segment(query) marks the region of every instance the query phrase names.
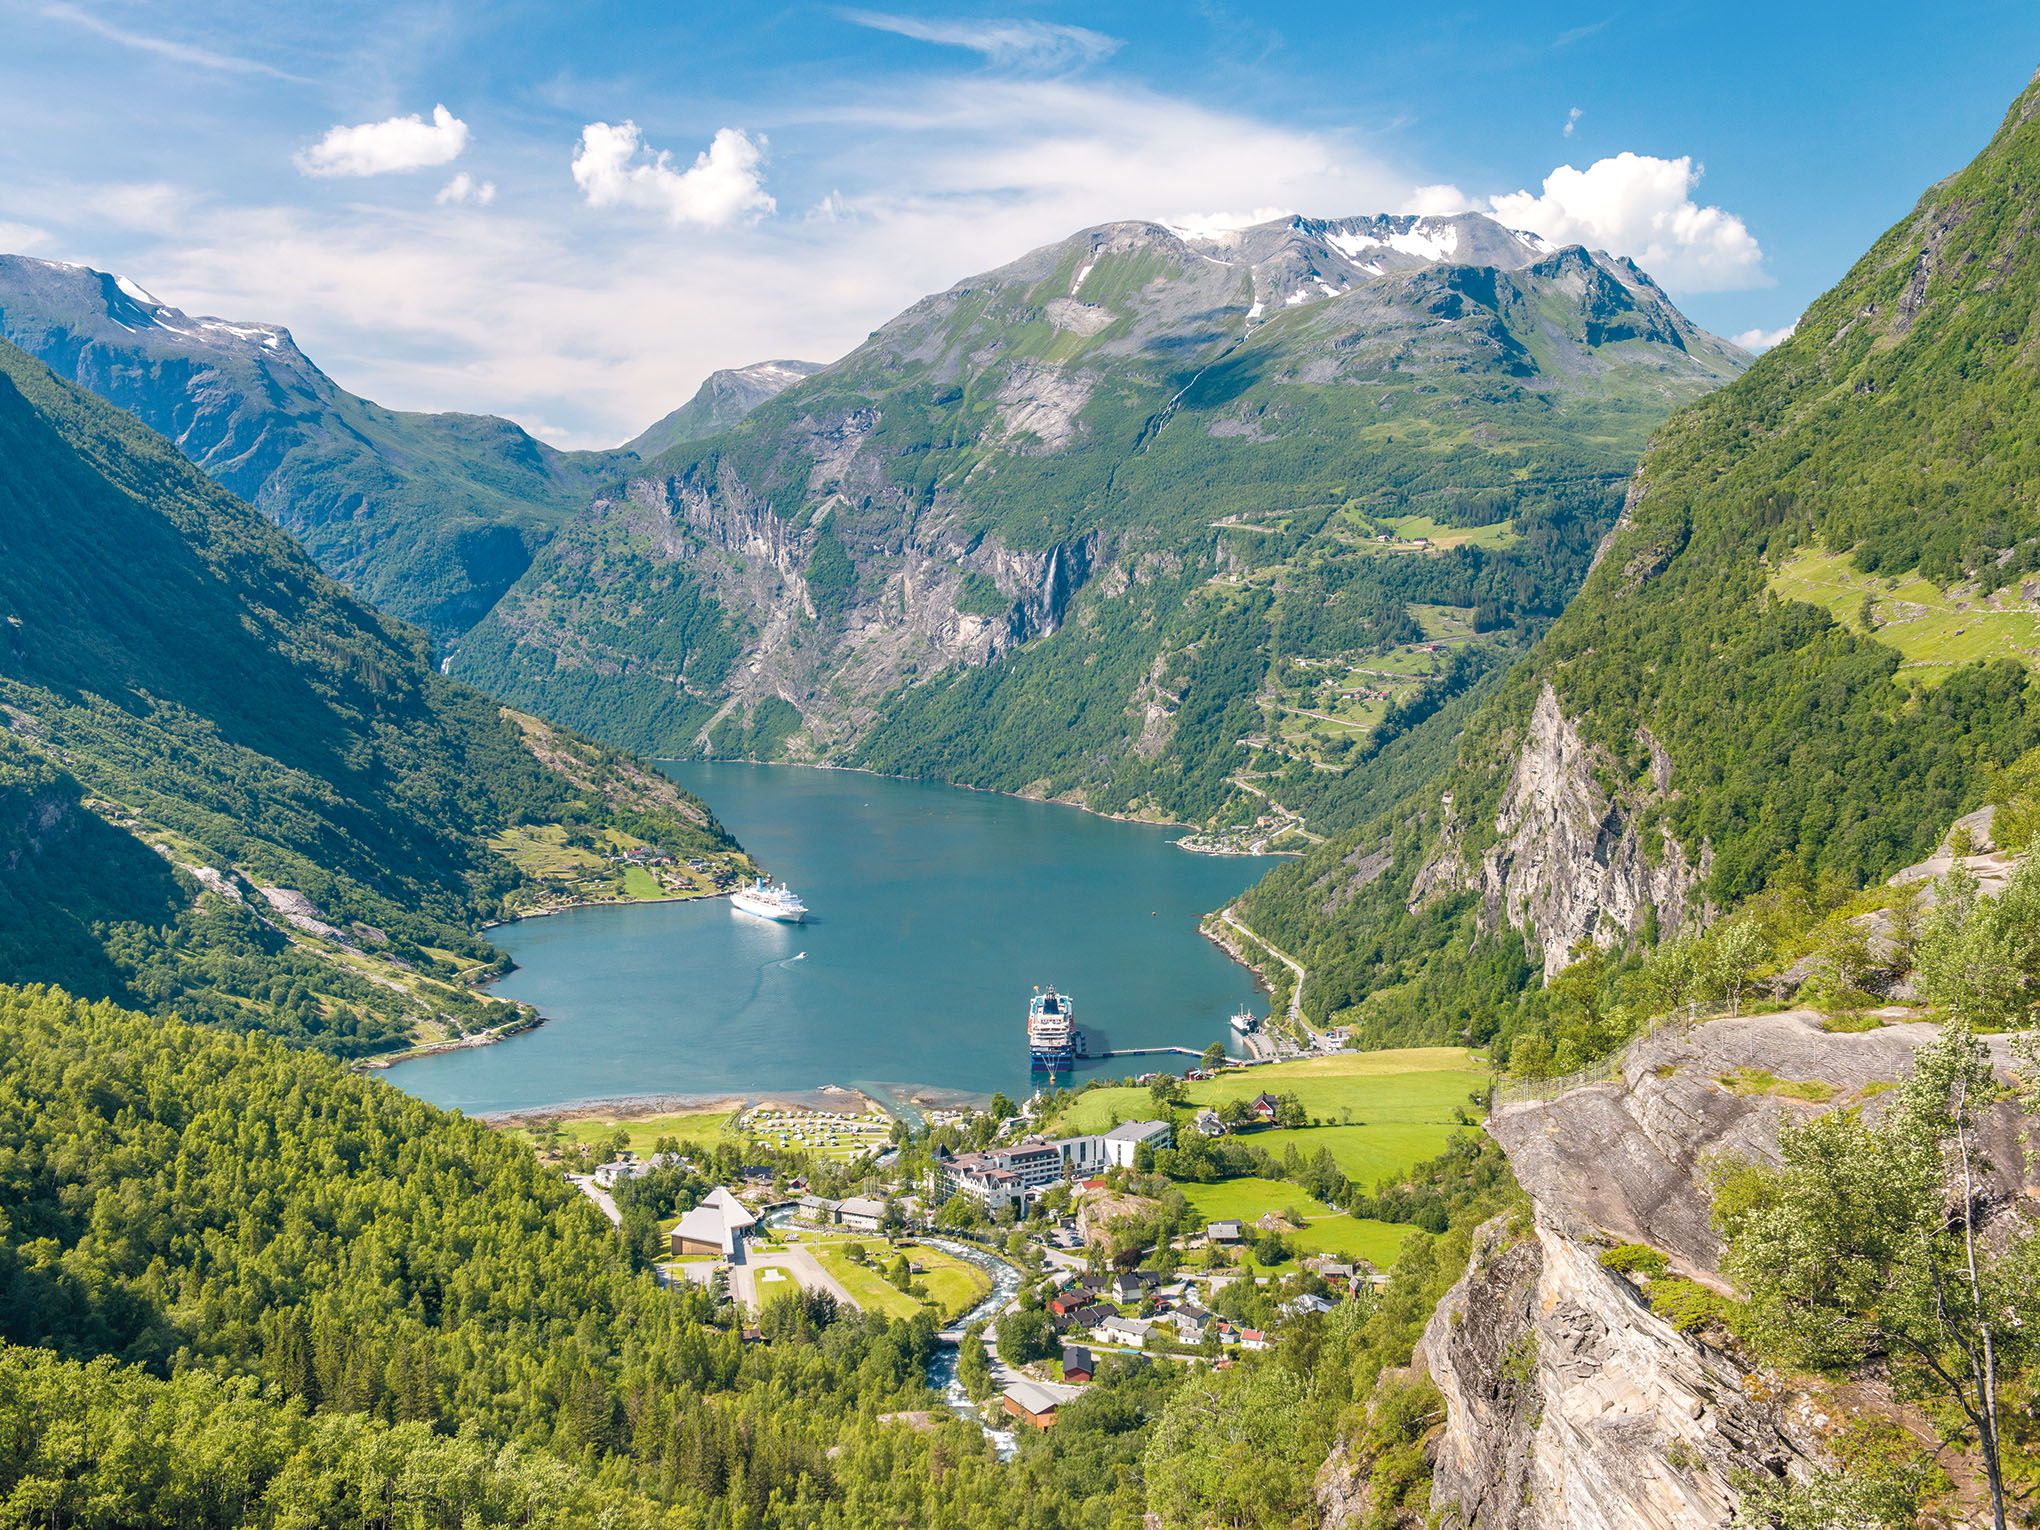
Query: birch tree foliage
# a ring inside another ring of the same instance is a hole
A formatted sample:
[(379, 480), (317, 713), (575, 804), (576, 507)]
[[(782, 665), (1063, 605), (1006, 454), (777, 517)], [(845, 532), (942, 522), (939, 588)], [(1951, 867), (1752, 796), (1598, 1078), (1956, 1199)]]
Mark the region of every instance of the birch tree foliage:
[(1913, 1070), (1881, 1117), (1869, 1122), (1861, 1110), (1835, 1110), (1781, 1133), (1779, 1167), (1740, 1166), (1725, 1178), (1715, 1217), (1729, 1247), (1721, 1269), (1747, 1295), (1746, 1335), (1759, 1352), (1783, 1365), (1833, 1373), (1886, 1362), (1899, 1395), (1949, 1406), (1963, 1423), (1950, 1436), (1979, 1449), (1994, 1492), (1999, 1493), (1997, 1380), (2030, 1360), (2040, 1312), (2034, 1235), (2028, 1229), (1991, 1226), (1985, 1192), (1988, 1165), (1976, 1140), (1978, 1116), (2002, 1095), (1986, 1048), (1959, 1017), (1916, 1053)]

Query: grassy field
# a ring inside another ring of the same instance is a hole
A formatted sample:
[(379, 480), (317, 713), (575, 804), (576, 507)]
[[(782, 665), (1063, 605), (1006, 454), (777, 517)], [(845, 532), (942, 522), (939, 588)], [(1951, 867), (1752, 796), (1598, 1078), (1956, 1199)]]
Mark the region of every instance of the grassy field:
[(1340, 1215), (1310, 1222), (1303, 1232), (1292, 1236), (1291, 1242), (1308, 1256), (1322, 1254), (1344, 1259), (1364, 1258), (1386, 1272), (1400, 1254), (1403, 1242), (1416, 1230), (1410, 1226)]
[[(894, 1254), (882, 1238), (811, 1240), (803, 1237), (799, 1243), (811, 1251), (825, 1271), (837, 1279), (865, 1311), (875, 1310), (903, 1318), (912, 1318), (925, 1305), (895, 1288), (875, 1267), (889, 1263)], [(923, 1273), (915, 1277), (929, 1292), (928, 1304), (939, 1321), (946, 1322), (968, 1310), (990, 1290), (990, 1278), (975, 1266), (941, 1250), (919, 1243), (900, 1247), (911, 1263), (923, 1266)], [(854, 1263), (844, 1250), (852, 1242), (861, 1242), (871, 1263)]]
[[(1484, 1095), (1488, 1077), (1461, 1048), (1428, 1048), (1378, 1052), (1351, 1052), (1233, 1072), (1185, 1086), (1189, 1098), (1199, 1105), (1293, 1092), (1320, 1126), (1245, 1131), (1240, 1137), (1280, 1157), (1291, 1144), (1306, 1158), (1327, 1148), (1345, 1176), (1370, 1189), (1443, 1152), (1454, 1133), (1465, 1129), (1453, 1113), (1479, 1114), (1471, 1095)], [(1304, 1252), (1367, 1258), (1383, 1268), (1392, 1263), (1409, 1227), (1348, 1217), (1320, 1204), (1287, 1181), (1243, 1178), (1205, 1184), (1182, 1182), (1179, 1186), (1200, 1221), (1237, 1219), (1252, 1222), (1271, 1211), (1296, 1210), (1307, 1222), (1295, 1241)], [(1152, 1114), (1152, 1097), (1143, 1087), (1093, 1090), (1079, 1097), (1054, 1126), (1056, 1132), (1103, 1132), (1119, 1121), (1144, 1119)]]
[(1407, 608), (1412, 616), (1419, 624), (1427, 640), (1435, 642), (1471, 640), (1475, 635), (1473, 624), (1474, 608), (1465, 607), (1411, 603)]
[(1312, 1199), (1297, 1186), (1286, 1181), (1251, 1178), (1243, 1178), (1206, 1184), (1186, 1183), (1179, 1186), (1197, 1219), (1204, 1223), (1223, 1220), (1255, 1221), (1269, 1213), (1293, 1209), (1305, 1218), (1333, 1215), (1333, 1210)]
[(1512, 546), (1520, 540), (1509, 520), (1478, 527), (1459, 527), (1445, 525), (1421, 514), (1382, 519), (1381, 523), (1393, 528), (1396, 534), (1407, 541), (1427, 537), (1435, 549), (1444, 550), (1463, 545), (1471, 545), (1493, 550)]
[[(921, 1304), (905, 1293), (900, 1291), (869, 1267), (852, 1262), (841, 1245), (815, 1244), (810, 1247), (824, 1270), (839, 1282), (862, 1310), (882, 1312), (889, 1316), (910, 1320), (921, 1309)], [(883, 1248), (882, 1239), (877, 1246)]]
[[(675, 1112), (635, 1118), (591, 1117), (561, 1120), (565, 1143), (591, 1143), (607, 1141), (620, 1125), (629, 1136), (629, 1150), (644, 1158), (653, 1152), (659, 1138), (671, 1135), (683, 1143), (713, 1143), (736, 1112), (729, 1106), (714, 1106), (696, 1110)], [(534, 1136), (527, 1127), (519, 1126), (505, 1129), (523, 1141), (531, 1142)]]
[(2040, 616), (2012, 590), (2002, 591), (1989, 602), (1977, 600), (1965, 585), (1943, 590), (1913, 573), (1892, 578), (1859, 573), (1845, 554), (1809, 550), (1795, 555), (1771, 574), (1768, 589), (1782, 597), (1802, 600), (1828, 609), (1837, 620), (1861, 631), (1864, 596), (1872, 599), (1877, 639), (1899, 649), (1908, 669), (1933, 682), (1963, 664), (2008, 657), (2033, 668), (2040, 659)]
[[(1403, 1241), (1413, 1229), (1407, 1225), (1352, 1218), (1312, 1200), (1294, 1185), (1284, 1181), (1246, 1178), (1205, 1185), (1187, 1183), (1180, 1186), (1196, 1217), (1203, 1222), (1226, 1220), (1255, 1221), (1269, 1212), (1297, 1211), (1304, 1219), (1304, 1231), (1289, 1236), (1302, 1255), (1327, 1254), (1342, 1258), (1366, 1258), (1384, 1270), (1393, 1264)], [(1278, 1268), (1286, 1270), (1296, 1267), (1293, 1261)]]
[[(515, 825), (489, 838), (489, 847), (514, 863), (528, 875), (550, 885), (554, 899), (565, 896), (577, 901), (645, 901), (708, 895), (715, 890), (712, 878), (680, 864), (661, 869), (665, 880), (643, 867), (610, 862), (604, 856), (644, 846), (645, 842), (613, 829), (593, 831), (599, 850), (567, 844), (568, 829), (560, 825)], [(736, 871), (748, 870), (749, 862), (730, 853), (707, 856), (707, 861), (727, 864)]]
[(928, 1289), (931, 1302), (944, 1322), (967, 1311), (988, 1293), (991, 1287), (990, 1277), (973, 1265), (946, 1252), (923, 1245), (917, 1245), (907, 1251), (910, 1261), (924, 1266), (926, 1273), (921, 1277)]
[[(1461, 1048), (1425, 1048), (1375, 1052), (1351, 1052), (1226, 1073), (1213, 1080), (1185, 1085), (1186, 1096), (1197, 1105), (1294, 1092), (1310, 1115), (1327, 1124), (1291, 1130), (1266, 1130), (1241, 1134), (1279, 1156), (1292, 1141), (1306, 1157), (1325, 1146), (1348, 1176), (1367, 1186), (1442, 1152), (1452, 1132), (1461, 1129), (1453, 1114), (1456, 1107), (1475, 1117), (1480, 1112), (1469, 1096), (1486, 1091), (1487, 1075)], [(1152, 1115), (1152, 1099), (1145, 1088), (1113, 1088), (1088, 1091), (1063, 1113), (1052, 1132), (1102, 1132), (1121, 1121), (1144, 1119)]]

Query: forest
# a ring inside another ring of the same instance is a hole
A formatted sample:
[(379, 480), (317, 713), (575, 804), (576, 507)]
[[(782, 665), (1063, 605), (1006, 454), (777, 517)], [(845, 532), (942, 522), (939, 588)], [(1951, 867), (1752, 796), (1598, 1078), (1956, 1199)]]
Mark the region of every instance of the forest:
[(1144, 1523), (1289, 1524), (1334, 1437), (1381, 1461), (1395, 1502), (1418, 1503), (1429, 1489), (1415, 1441), (1429, 1423), (1422, 1395), (1391, 1376), (1464, 1261), (1472, 1226), (1514, 1206), (1512, 1187), (1464, 1155), (1450, 1155), (1412, 1177), (1450, 1211), (1443, 1234), (1416, 1233), (1382, 1294), (1287, 1326), (1279, 1349), (1201, 1378), (1168, 1361), (1107, 1376), (1050, 1431), (1001, 1464), (976, 1425), (957, 1418), (922, 1431), (878, 1416), (937, 1404), (924, 1383), (934, 1328), (810, 1304), (763, 1314), (764, 1342), (745, 1342), (738, 1314), (701, 1287), (661, 1287), (591, 1205), (517, 1141), (273, 1039), (169, 1022), (37, 989), (3, 989), (0, 1005), (0, 1516), (41, 1525), (390, 1526), (585, 1524), (706, 1527), (949, 1525), (1063, 1530)]

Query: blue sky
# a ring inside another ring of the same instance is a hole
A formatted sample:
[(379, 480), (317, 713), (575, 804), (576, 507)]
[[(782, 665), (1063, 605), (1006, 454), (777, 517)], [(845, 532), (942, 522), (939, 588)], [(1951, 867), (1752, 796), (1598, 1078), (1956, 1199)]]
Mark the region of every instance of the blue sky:
[(684, 400), (709, 369), (782, 355), (829, 360), (920, 295), (1100, 220), (1140, 217), (1177, 221), (1473, 207), (1641, 259), (1699, 323), (1728, 336), (1782, 329), (1933, 181), (1973, 156), (2040, 61), (2040, 9), (1980, 4), (1339, 5), (756, 5), (155, 4), (124, 0), (0, 0), (0, 248), (119, 270), (189, 312), (283, 323), (341, 383), (391, 406), (503, 412), (561, 445), (612, 445)]

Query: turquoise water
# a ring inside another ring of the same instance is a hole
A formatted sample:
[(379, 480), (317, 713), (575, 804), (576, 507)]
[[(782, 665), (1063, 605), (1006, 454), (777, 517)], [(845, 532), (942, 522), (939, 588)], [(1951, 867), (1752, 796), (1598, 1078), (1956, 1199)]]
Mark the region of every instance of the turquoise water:
[[(1250, 975), (1197, 933), (1197, 921), (1263, 876), (1272, 859), (1195, 856), (1173, 847), (1176, 831), (1110, 821), (1063, 806), (847, 772), (727, 763), (672, 763), (670, 775), (705, 798), (761, 865), (803, 895), (814, 922), (784, 927), (735, 913), (725, 899), (582, 910), (498, 928), (491, 936), (521, 964), (494, 991), (536, 1005), (551, 1023), (503, 1043), (399, 1064), (385, 1077), (428, 1100), (480, 1114), (650, 1094), (706, 1095), (855, 1084), (897, 1098), (910, 1086), (978, 1093), (1029, 1089), (1023, 1018), (1034, 985), (1051, 983), (1073, 994), (1092, 1049), (1206, 1044), (1228, 1037), (1226, 1018), (1244, 1001), (1266, 1010)], [(1079, 1064), (1114, 1076), (1189, 1061), (1179, 1057)]]

